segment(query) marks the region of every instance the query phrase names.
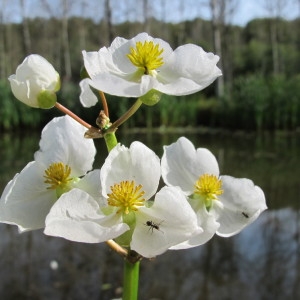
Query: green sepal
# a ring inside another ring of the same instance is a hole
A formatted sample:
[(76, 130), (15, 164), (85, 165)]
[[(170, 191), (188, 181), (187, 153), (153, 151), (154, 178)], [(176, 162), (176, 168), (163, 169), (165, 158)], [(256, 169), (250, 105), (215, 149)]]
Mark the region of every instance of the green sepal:
[(39, 108), (45, 109), (49, 109), (53, 107), (57, 101), (57, 97), (55, 93), (51, 91), (45, 90), (44, 90), (40, 92), (37, 97), (37, 101), (39, 106)]
[(136, 225), (136, 220), (135, 213), (133, 212), (131, 212), (127, 214), (123, 214), (123, 222), (127, 224), (130, 228), (129, 230), (125, 232), (114, 240), (120, 245), (124, 247), (129, 247), (132, 237), (132, 235)]
[(152, 106), (156, 104), (160, 101), (162, 94), (162, 93), (154, 89), (152, 89), (147, 93), (139, 98), (139, 100), (145, 104), (145, 105)]

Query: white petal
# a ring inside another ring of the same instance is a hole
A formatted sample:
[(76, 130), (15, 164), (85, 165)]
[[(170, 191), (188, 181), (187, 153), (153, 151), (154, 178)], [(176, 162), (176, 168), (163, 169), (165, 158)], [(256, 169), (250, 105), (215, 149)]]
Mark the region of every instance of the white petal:
[(174, 77), (175, 76), (186, 78), (192, 80), (200, 86), (200, 89), (203, 89), (211, 83), (218, 77), (222, 75), (221, 71), (216, 65), (219, 60), (218, 56), (211, 53), (207, 53), (200, 47), (196, 45), (191, 44), (187, 44), (179, 47), (170, 55), (169, 59), (164, 67), (160, 72), (172, 72)]
[(128, 224), (121, 223), (121, 218), (115, 215), (107, 216), (102, 213), (98, 203), (87, 193), (79, 189), (72, 189), (71, 191), (62, 195), (52, 208), (46, 219), (46, 225), (44, 233), (48, 235), (60, 237), (73, 241), (88, 243), (100, 243), (117, 237), (129, 229)]
[(160, 164), (158, 156), (153, 151), (143, 144), (139, 142), (133, 142), (129, 148), (119, 145), (112, 149), (102, 167), (100, 175), (103, 192), (105, 198), (109, 192), (110, 194), (110, 187), (123, 181), (134, 181), (137, 185), (141, 184), (145, 193), (144, 197), (146, 200), (153, 196), (158, 187), (160, 176)]
[(231, 236), (240, 232), (243, 228), (257, 219), (261, 212), (267, 209), (265, 197), (263, 191), (250, 180), (248, 179), (240, 179), (227, 176), (222, 176), (221, 178), (223, 185), (224, 194), (220, 195), (220, 200), (224, 206), (219, 219), (220, 227), (217, 232), (218, 235), (225, 237)]
[(49, 88), (53, 82), (57, 81), (57, 73), (54, 68), (46, 59), (41, 56), (36, 54), (33, 54), (26, 57), (22, 63), (22, 64), (17, 67), (16, 73), (16, 77), (21, 81), (25, 81), (29, 79), (33, 79), (37, 80), (40, 84), (40, 88)]
[(98, 99), (91, 89), (89, 83), (90, 79), (84, 79), (79, 83), (81, 90), (80, 97), (80, 101), (83, 106), (86, 107), (90, 107), (96, 105), (98, 101)]
[(90, 83), (91, 86), (108, 94), (123, 97), (123, 96), (136, 98), (142, 96), (141, 90), (141, 86), (140, 82), (129, 81), (126, 77), (120, 77), (113, 73), (100, 73), (95, 76)]
[[(197, 225), (197, 217), (187, 200), (185, 196), (179, 188), (173, 187), (163, 187), (156, 195), (153, 206), (149, 208), (145, 207), (140, 208), (136, 215), (136, 226), (132, 237), (131, 248), (140, 254), (145, 257), (153, 257), (164, 252), (169, 248), (190, 238), (203, 230)], [(158, 227), (148, 226), (147, 225), (150, 221)]]
[(87, 72), (91, 78), (102, 72), (107, 71), (106, 64), (106, 59), (103, 59), (103, 54), (108, 52), (106, 48), (102, 48), (97, 53), (96, 51), (90, 52), (82, 51), (84, 62), (85, 67)]
[(87, 173), (81, 180), (74, 185), (74, 187), (78, 188), (86, 192), (91, 196), (99, 203), (101, 203), (101, 205), (106, 205), (106, 203), (105, 199), (102, 195), (102, 191), (100, 181), (100, 171), (101, 170), (97, 169)]
[(182, 243), (177, 245), (170, 248), (172, 250), (177, 250), (186, 249), (198, 246), (203, 244), (207, 242), (213, 237), (220, 225), (216, 220), (215, 215), (211, 213), (207, 212), (207, 211), (205, 207), (203, 203), (201, 207), (197, 210), (197, 216), (198, 224), (203, 230), (204, 231), (192, 237), (188, 240)]
[(93, 140), (84, 138), (84, 135), (86, 128), (68, 116), (55, 118), (46, 125), (42, 132), (42, 136), (40, 142), (40, 150), (35, 153), (35, 160), (43, 162), (47, 166), (55, 162), (61, 162), (70, 166), (71, 168), (71, 175), (76, 177), (84, 175), (87, 171), (92, 169), (94, 158), (96, 151)]
[(43, 178), (44, 166), (42, 166), (36, 162), (30, 162), (20, 173), (15, 176), (13, 180), (8, 183), (1, 197), (0, 204), (0, 222), (17, 225), (20, 232), (42, 228), (44, 228), (45, 218), (56, 199), (55, 191), (51, 190), (48, 190)]
[(155, 89), (165, 94), (170, 95), (180, 96), (183, 95), (187, 95), (198, 92), (198, 91), (203, 89), (203, 87), (198, 84), (194, 81), (190, 79), (181, 77), (174, 77), (174, 74), (166, 73), (167, 72), (163, 73), (159, 73), (157, 77), (157, 81), (158, 81), (155, 86)]
[(208, 150), (204, 148), (199, 148), (196, 150), (192, 143), (184, 137), (181, 137), (174, 143), (169, 146), (164, 146), (164, 153), (161, 162), (162, 172), (162, 176), (165, 183), (170, 186), (178, 186), (187, 194), (191, 194), (194, 189), (194, 185), (200, 175), (207, 173), (208, 174), (219, 175), (219, 168), (215, 156)]
[(15, 97), (19, 100), (27, 105), (38, 109), (39, 105), (37, 101), (36, 94), (35, 97), (29, 97), (29, 87), (27, 83), (25, 82), (21, 82), (16, 79), (16, 75), (12, 75), (7, 79), (9, 79), (11, 87), (12, 92)]

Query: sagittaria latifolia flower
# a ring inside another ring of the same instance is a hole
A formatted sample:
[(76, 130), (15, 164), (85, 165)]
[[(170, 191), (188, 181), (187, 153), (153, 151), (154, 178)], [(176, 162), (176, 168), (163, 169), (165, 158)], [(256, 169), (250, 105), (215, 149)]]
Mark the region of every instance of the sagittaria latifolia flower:
[(245, 178), (240, 179), (229, 176), (220, 176), (218, 163), (214, 155), (208, 150), (204, 148), (195, 149), (194, 145), (186, 138), (182, 137), (175, 143), (164, 147), (164, 152), (161, 163), (162, 169), (162, 176), (165, 183), (170, 186), (179, 186), (188, 198), (189, 202), (197, 214), (199, 226), (203, 228), (204, 232), (173, 248), (177, 249), (193, 247), (204, 243), (210, 239), (215, 233), (220, 236), (228, 237), (238, 233), (246, 226), (251, 223), (267, 208), (265, 198), (263, 191), (250, 180)]
[[(146, 257), (153, 257), (162, 253), (170, 247), (181, 243), (202, 230), (197, 224), (196, 215), (188, 203), (182, 191), (176, 187), (164, 187), (156, 194), (161, 174), (159, 159), (154, 152), (140, 142), (133, 142), (129, 148), (119, 144), (111, 150), (100, 172), (100, 177), (102, 192), (106, 205), (102, 205), (88, 194), (81, 190), (75, 189), (65, 194), (55, 203), (47, 217), (46, 221), (45, 234), (63, 237), (77, 242), (98, 243), (114, 238), (118, 243), (131, 249)], [(150, 200), (155, 194), (155, 200)]]
[(129, 40), (119, 37), (116, 38), (108, 48), (104, 47), (97, 52), (89, 52), (83, 51), (84, 64), (87, 72), (90, 77), (89, 84), (95, 88), (109, 94), (128, 97), (140, 97), (152, 90), (171, 95), (186, 95), (194, 93), (201, 90), (211, 84), (215, 79), (221, 75), (221, 71), (216, 65), (219, 59), (217, 55), (205, 52), (201, 47), (193, 44), (182, 45), (173, 51), (169, 44), (161, 39), (153, 38), (146, 33), (141, 33)]
[(93, 185), (89, 184), (94, 176), (99, 177), (99, 171), (92, 171), (86, 175), (89, 180), (79, 178), (86, 174), (92, 167), (96, 151), (92, 140), (88, 140), (84, 138), (85, 128), (81, 125), (66, 115), (65, 117), (55, 118), (46, 125), (42, 132), (42, 136), (40, 142), (40, 150), (35, 153), (35, 160), (28, 163), (22, 171), (16, 175), (6, 186), (1, 197), (0, 204), (0, 222), (17, 225), (20, 232), (35, 229), (43, 228), (45, 224), (45, 218), (51, 207), (60, 196), (74, 187), (84, 188), (93, 195), (97, 194)]
[(36, 54), (33, 54), (26, 57), (22, 63), (17, 68), (15, 73), (8, 78), (10, 82), (12, 91), (16, 98), (29, 106), (37, 108), (50, 108), (54, 106), (56, 102), (56, 93), (60, 88), (60, 77), (58, 73), (50, 63), (46, 59), (41, 56)]

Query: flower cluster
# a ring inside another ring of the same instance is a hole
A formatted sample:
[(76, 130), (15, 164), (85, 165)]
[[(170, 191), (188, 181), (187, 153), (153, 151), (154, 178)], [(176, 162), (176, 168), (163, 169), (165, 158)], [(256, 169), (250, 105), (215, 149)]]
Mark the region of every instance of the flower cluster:
[[(236, 234), (258, 217), (261, 212), (267, 208), (263, 191), (250, 180), (220, 175), (217, 160), (209, 150), (202, 148), (195, 149), (194, 145), (183, 136), (174, 143), (165, 147), (161, 160), (150, 148), (137, 140), (128, 147), (116, 142), (109, 146), (110, 152), (101, 168), (92, 170), (96, 151), (93, 140), (84, 138), (86, 128), (68, 116), (55, 118), (47, 124), (42, 133), (39, 150), (34, 154), (34, 160), (26, 165), (24, 169), (11, 180), (4, 189), (0, 202), (0, 222), (17, 225), (20, 232), (44, 228), (44, 234), (60, 237), (77, 242), (98, 243), (113, 239), (121, 246), (135, 251), (142, 256), (150, 258), (163, 253), (169, 249), (183, 249), (197, 246), (205, 243), (215, 235), (226, 237)], [(89, 78), (84, 79), (80, 84), (82, 90), (81, 101), (85, 106), (91, 106), (97, 99), (90, 87), (103, 92), (120, 96), (139, 97), (147, 105), (154, 104), (158, 94), (186, 95), (201, 90), (222, 74), (216, 65), (219, 58), (195, 45), (184, 45), (173, 51), (166, 42), (151, 37), (145, 32), (130, 40), (117, 37), (109, 48), (102, 48), (97, 52), (83, 52), (84, 62)], [(59, 77), (53, 67), (39, 55), (28, 56), (18, 68), (16, 74), (9, 78), (14, 93), (18, 99), (31, 106), (44, 108), (53, 106), (53, 101), (46, 102), (42, 95), (51, 95), (57, 91)], [(100, 133), (105, 137), (109, 136), (104, 131)]]

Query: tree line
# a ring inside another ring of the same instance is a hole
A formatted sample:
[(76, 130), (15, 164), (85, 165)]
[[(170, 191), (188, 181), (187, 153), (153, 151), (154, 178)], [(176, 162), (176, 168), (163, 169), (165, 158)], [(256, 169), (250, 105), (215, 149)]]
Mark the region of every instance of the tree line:
[[(166, 126), (207, 126), (211, 127), (256, 130), (275, 130), (280, 129), (293, 130), (300, 127), (300, 19), (288, 21), (278, 17), (252, 20), (244, 27), (204, 20), (200, 18), (179, 23), (166, 23), (150, 17), (146, 22), (124, 22), (120, 24), (113, 24), (107, 19), (103, 19), (98, 22), (87, 18), (73, 17), (71, 18), (45, 18), (24, 19), (22, 23), (0, 23), (0, 93), (2, 104), (0, 108), (0, 126), (4, 129), (31, 127), (39, 126), (57, 113), (52, 111), (43, 112), (25, 107), (16, 101), (11, 94), (7, 77), (15, 72), (17, 66), (29, 53), (37, 53), (45, 57), (56, 69), (62, 77), (62, 88), (60, 92), (61, 102), (80, 115), (85, 117), (93, 122), (97, 115), (94, 109), (87, 110), (81, 107), (78, 100), (79, 92), (80, 70), (83, 63), (81, 50), (95, 51), (104, 46), (109, 46), (114, 37), (119, 36), (130, 38), (145, 30), (151, 35), (166, 40), (173, 48), (186, 43), (193, 43), (220, 55), (220, 66), (223, 72), (222, 78), (206, 89), (194, 95), (182, 97), (173, 97), (165, 95), (157, 106), (143, 108), (141, 116), (134, 116), (129, 126), (149, 127)], [(117, 99), (109, 95), (112, 118), (116, 118), (131, 105), (133, 99)]]

